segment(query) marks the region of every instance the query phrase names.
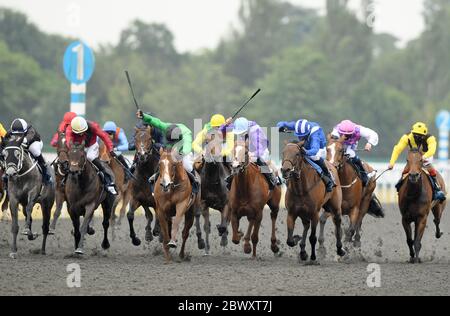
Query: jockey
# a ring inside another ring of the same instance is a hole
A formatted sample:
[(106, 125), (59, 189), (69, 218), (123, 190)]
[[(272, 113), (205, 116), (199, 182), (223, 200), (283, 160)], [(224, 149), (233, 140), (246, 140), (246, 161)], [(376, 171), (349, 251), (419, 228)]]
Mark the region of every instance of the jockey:
[(70, 126), (71, 122), (77, 115), (76, 113), (72, 112), (68, 112), (64, 114), (63, 120), (59, 125), (57, 131), (57, 133), (55, 133), (50, 143), (52, 147), (57, 147), (58, 139), (58, 132), (61, 133), (66, 133), (67, 128)]
[[(446, 197), (440, 186), (440, 185), (437, 179), (437, 172), (433, 166), (433, 157), (436, 152), (437, 146), (436, 138), (428, 133), (428, 129), (425, 123), (419, 122), (414, 124), (410, 133), (403, 135), (398, 144), (394, 147), (388, 169), (392, 170), (399, 157), (405, 148), (409, 146), (410, 149), (421, 149), (423, 152), (423, 165), (428, 171), (432, 180), (433, 192), (433, 200), (437, 200), (441, 202), (445, 201)], [(398, 192), (399, 191), (403, 181), (402, 177), (396, 186)], [(408, 173), (407, 166), (406, 166), (402, 174)]]
[[(203, 146), (207, 139), (208, 134), (213, 133), (220, 135), (221, 139), (220, 143), (222, 146), (221, 152), (221, 156), (225, 158), (226, 161), (226, 157), (230, 156), (234, 146), (234, 137), (233, 133), (229, 132), (222, 133), (221, 127), (227, 123), (224, 116), (220, 114), (212, 115), (210, 122), (204, 126), (203, 130), (199, 133), (197, 135), (192, 145), (194, 152), (198, 154), (204, 154)], [(225, 138), (225, 143), (223, 143), (223, 138)]]
[(69, 147), (70, 147), (72, 143), (80, 144), (84, 144), (87, 155), (87, 159), (94, 164), (94, 166), (104, 174), (105, 178), (107, 191), (113, 195), (117, 195), (117, 192), (115, 188), (114, 176), (109, 167), (103, 164), (99, 157), (99, 145), (97, 142), (97, 137), (103, 141), (107, 149), (113, 157), (116, 157), (112, 141), (109, 137), (100, 127), (96, 122), (88, 122), (82, 117), (78, 116), (72, 120), (71, 125), (67, 128), (66, 137), (66, 141)]
[[(278, 123), (277, 126), (279, 128), (280, 132), (293, 131), (300, 141), (304, 141), (303, 149), (306, 156), (314, 163), (310, 163), (319, 173), (326, 186), (326, 192), (332, 192), (335, 184), (325, 161), (326, 157), (326, 138), (323, 130), (318, 123), (308, 121), (303, 119), (297, 121), (287, 122), (283, 121)], [(320, 169), (313, 165), (316, 164)]]
[[(164, 122), (157, 118), (149, 114), (143, 113), (140, 109), (137, 113), (137, 117), (159, 130), (164, 134), (168, 145), (175, 149), (182, 157), (183, 166), (187, 173), (192, 184), (192, 191), (194, 194), (198, 193), (200, 188), (199, 181), (195, 175), (193, 165), (194, 163), (192, 149), (192, 132), (185, 124), (176, 124)], [(158, 172), (150, 178), (150, 182), (153, 186), (159, 176), (159, 172)]]
[(50, 174), (44, 158), (42, 154), (43, 142), (40, 136), (36, 130), (23, 119), (16, 119), (12, 122), (10, 131), (6, 134), (5, 138), (5, 142), (12, 137), (16, 135), (20, 137), (24, 137), (22, 143), (28, 150), (38, 163), (42, 171), (44, 185), (50, 185), (52, 182), (52, 178)]
[[(116, 123), (112, 121), (109, 121), (104, 124), (103, 131), (107, 133), (111, 140), (112, 141), (117, 158), (125, 168), (129, 169), (128, 163), (122, 154), (123, 151), (128, 151), (129, 147), (129, 143), (124, 130), (116, 125)], [(125, 173), (127, 178), (129, 173)]]
[[(274, 189), (276, 185), (280, 185), (281, 181), (273, 174), (275, 170), (269, 167), (268, 163), (270, 159), (270, 153), (268, 147), (268, 139), (262, 128), (255, 122), (242, 117), (237, 119), (234, 123), (231, 123), (231, 119), (226, 121), (230, 124), (225, 125), (221, 128), (224, 132), (228, 129), (232, 129), (233, 134), (237, 136), (238, 139), (249, 139), (249, 157), (251, 162), (256, 163), (256, 165), (260, 167), (261, 172), (268, 182), (270, 191)], [(229, 189), (231, 186), (232, 176), (230, 176), (226, 179)]]
[(365, 148), (366, 151), (370, 152), (374, 146), (378, 145), (379, 138), (377, 133), (371, 129), (356, 124), (349, 120), (344, 120), (336, 126), (333, 130), (331, 134), (332, 137), (338, 139), (345, 136), (344, 144), (345, 154), (348, 155), (351, 161), (358, 169), (364, 186), (366, 186), (368, 182), (368, 175), (361, 160), (357, 155), (355, 151), (357, 150), (358, 144), (361, 138), (365, 138), (367, 141)]

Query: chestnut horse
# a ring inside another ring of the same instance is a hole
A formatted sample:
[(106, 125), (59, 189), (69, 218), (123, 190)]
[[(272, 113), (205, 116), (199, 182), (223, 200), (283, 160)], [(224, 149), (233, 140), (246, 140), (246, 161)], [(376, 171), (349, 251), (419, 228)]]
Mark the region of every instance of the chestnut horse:
[(151, 176), (157, 172), (159, 160), (159, 153), (155, 150), (151, 127), (135, 128), (136, 160), (136, 169), (134, 173), (135, 178), (130, 180), (131, 184), (130, 188), (131, 196), (129, 210), (127, 214), (130, 230), (130, 237), (134, 246), (139, 246), (142, 242), (136, 235), (134, 228), (135, 211), (142, 206), (144, 210), (147, 221), (145, 239), (148, 243), (153, 240), (153, 236), (160, 236), (160, 227), (158, 218), (156, 220), (154, 229), (152, 234), (151, 226), (153, 219), (153, 215), (150, 208), (156, 209), (156, 203), (151, 191), (150, 185), (148, 181)]
[[(363, 220), (368, 211), (372, 196), (376, 186), (376, 182), (371, 179), (364, 188), (362, 181), (358, 175), (358, 173), (352, 165), (348, 157), (345, 153), (344, 139), (332, 141), (329, 136), (329, 145), (327, 148), (327, 159), (337, 170), (341, 185), (343, 198), (342, 203), (342, 214), (348, 216), (350, 220), (350, 225), (346, 233), (346, 242), (353, 242), (355, 247), (361, 247), (361, 237), (360, 233)], [(329, 213), (324, 212), (320, 219), (320, 230), (319, 243), (322, 247), (324, 243), (324, 229)], [(366, 171), (369, 173), (374, 171), (371, 167), (365, 164)], [(352, 240), (354, 236), (354, 241)]]
[(186, 242), (189, 236), (190, 230), (194, 222), (194, 209), (199, 207), (200, 199), (200, 194), (192, 195), (192, 186), (188, 175), (183, 166), (182, 160), (173, 158), (172, 149), (166, 149), (160, 148), (160, 154), (161, 158), (159, 164), (160, 173), (155, 185), (154, 193), (156, 204), (156, 213), (160, 223), (163, 240), (163, 249), (167, 262), (172, 261), (169, 252), (169, 248), (177, 248), (177, 237), (180, 224), (183, 217), (185, 218), (185, 223), (182, 235), (183, 241), (179, 257), (184, 260)]
[[(249, 223), (247, 231), (244, 237), (244, 253), (248, 254), (252, 253), (252, 258), (256, 259), (256, 250), (259, 239), (259, 232), (263, 216), (264, 206), (268, 205), (271, 210), (272, 229), (271, 238), (271, 249), (274, 254), (279, 253), (278, 241), (276, 237), (276, 222), (278, 214), (281, 197), (281, 189), (278, 185), (273, 191), (269, 191), (269, 185), (267, 181), (256, 164), (250, 162), (249, 155), (249, 146), (248, 141), (236, 141), (233, 153), (232, 172), (233, 178), (229, 196), (229, 203), (233, 233), (232, 242), (239, 245), (242, 235), (239, 231), (240, 218), (246, 216)], [(253, 245), (253, 254), (250, 242), (250, 237)]]
[(303, 223), (304, 229), (300, 244), (300, 259), (307, 262), (308, 258), (306, 250), (306, 241), (308, 232), (311, 227), (311, 232), (309, 240), (311, 245), (311, 263), (316, 263), (316, 248), (317, 238), (316, 233), (319, 222), (319, 215), (322, 208), (327, 212), (332, 214), (335, 227), (337, 254), (342, 257), (346, 253), (343, 251), (341, 222), (342, 212), (341, 208), (342, 202), (342, 193), (338, 176), (335, 168), (329, 164), (329, 168), (335, 179), (336, 186), (331, 193), (327, 193), (325, 186), (319, 174), (307, 161), (303, 153), (303, 143), (290, 143), (286, 145), (283, 151), (282, 169), (281, 169), (283, 177), (287, 180), (286, 205), (288, 212), (287, 226), (288, 234), (288, 238), (287, 242), (288, 246), (293, 247), (299, 243), (300, 236), (293, 236), (296, 218), (300, 217)]
[(113, 232), (117, 217), (115, 213), (118, 205), (121, 203), (120, 213), (119, 218), (117, 224), (120, 226), (123, 218), (125, 215), (127, 207), (131, 199), (130, 181), (126, 181), (126, 176), (124, 168), (116, 159), (112, 158), (110, 153), (107, 151), (106, 147), (102, 141), (99, 141), (99, 145), (100, 159), (108, 164), (113, 172), (115, 177), (118, 196), (116, 198), (115, 203), (113, 207), (113, 212), (111, 215), (111, 223), (113, 226)]
[[(65, 185), (65, 194), (68, 207), (68, 211), (73, 224), (76, 254), (84, 255), (84, 241), (95, 211), (101, 204), (103, 211), (103, 220), (104, 238), (101, 246), (105, 250), (110, 249), (110, 244), (108, 240), (108, 232), (112, 210), (115, 201), (115, 197), (107, 192), (95, 166), (87, 159), (84, 145), (72, 144), (68, 152), (69, 166), (69, 173)], [(80, 217), (85, 217), (80, 231)]]
[[(427, 223), (428, 216), (431, 209), (435, 218), (434, 222), (436, 226), (436, 238), (443, 237), (440, 228), (440, 222), (446, 203), (440, 203), (433, 200), (433, 192), (430, 180), (424, 170), (422, 154), (421, 150), (411, 150), (408, 155), (407, 162), (407, 181), (404, 181), (399, 191), (398, 203), (402, 217), (402, 222), (407, 238), (407, 242), (410, 252), (410, 263), (420, 263), (420, 252), (422, 247), (421, 243)], [(442, 177), (438, 172), (438, 180), (444, 193), (446, 192), (445, 185)], [(415, 223), (415, 229), (414, 240), (411, 224)]]

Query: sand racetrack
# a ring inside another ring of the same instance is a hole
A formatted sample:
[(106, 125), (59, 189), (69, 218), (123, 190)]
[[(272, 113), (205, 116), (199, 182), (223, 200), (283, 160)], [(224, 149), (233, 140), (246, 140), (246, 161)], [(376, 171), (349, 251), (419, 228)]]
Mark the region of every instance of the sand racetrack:
[[(96, 235), (87, 238), (86, 248), (87, 254), (82, 258), (74, 258), (70, 221), (62, 220), (57, 228), (57, 235), (48, 238), (47, 256), (33, 254), (32, 250), (39, 249), (42, 237), (30, 242), (19, 236), (19, 258), (15, 260), (9, 259), (10, 223), (0, 222), (0, 295), (198, 295), (202, 296), (219, 295), (450, 295), (450, 218), (448, 214), (443, 215), (442, 229), (445, 233), (441, 240), (434, 239), (434, 225), (431, 218), (424, 239), (422, 255), (423, 263), (419, 265), (407, 264), (409, 255), (400, 221), (400, 214), (394, 205), (387, 208), (387, 217), (383, 220), (376, 220), (370, 217), (365, 220), (361, 253), (353, 252), (345, 262), (336, 262), (334, 243), (333, 226), (331, 220), (327, 227), (326, 256), (320, 259), (320, 266), (306, 266), (297, 262), (298, 248), (292, 249), (286, 246), (286, 211), (282, 210), (279, 216), (278, 227), (283, 256), (276, 258), (270, 251), (270, 235), (269, 214), (266, 209), (258, 250), (260, 258), (254, 262), (242, 252), (242, 245), (236, 246), (230, 242), (225, 252), (221, 249), (215, 226), (219, 220), (218, 213), (213, 213), (212, 254), (208, 257), (203, 257), (203, 251), (198, 250), (193, 228), (186, 250), (190, 253), (190, 261), (164, 264), (160, 245), (155, 239), (150, 245), (132, 246), (128, 234), (128, 224), (126, 219), (117, 232), (111, 248), (107, 253), (100, 250), (102, 233), (101, 220), (95, 219)], [(67, 266), (72, 263), (78, 263), (81, 268), (81, 288), (70, 289), (66, 284)], [(366, 281), (368, 276), (367, 267), (369, 263), (380, 263), (382, 284), (380, 288), (368, 288)], [(136, 218), (137, 234), (143, 239), (144, 231), (144, 218)], [(35, 221), (33, 229), (40, 233), (40, 221)], [(300, 222), (297, 222), (297, 233), (301, 232)], [(241, 223), (244, 229), (247, 225), (245, 219)]]

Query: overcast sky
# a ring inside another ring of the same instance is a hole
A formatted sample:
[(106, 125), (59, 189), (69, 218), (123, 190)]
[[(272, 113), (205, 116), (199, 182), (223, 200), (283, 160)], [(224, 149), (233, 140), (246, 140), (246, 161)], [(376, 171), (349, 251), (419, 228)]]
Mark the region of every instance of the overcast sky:
[[(138, 18), (148, 22), (163, 22), (174, 32), (176, 47), (181, 51), (194, 51), (204, 48), (214, 48), (220, 38), (227, 34), (232, 24), (236, 24), (240, 0), (89, 0), (0, 0), (0, 6), (10, 7), (26, 13), (34, 23), (38, 25), (44, 31), (66, 35), (80, 38), (95, 47), (103, 43), (116, 43), (122, 30), (133, 20)], [(419, 35), (423, 29), (422, 8), (422, 0), (376, 0), (376, 8), (375, 12), (377, 19), (374, 27), (377, 32), (388, 32), (399, 38), (403, 44)], [(323, 14), (325, 0), (290, 0), (290, 2), (317, 9)], [(359, 0), (351, 0), (352, 6), (359, 10)]]

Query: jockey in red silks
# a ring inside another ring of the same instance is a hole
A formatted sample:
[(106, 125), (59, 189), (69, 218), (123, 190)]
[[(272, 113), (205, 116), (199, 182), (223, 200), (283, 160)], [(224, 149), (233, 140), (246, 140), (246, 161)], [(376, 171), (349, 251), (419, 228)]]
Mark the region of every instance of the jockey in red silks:
[(57, 133), (55, 133), (50, 143), (52, 147), (57, 147), (58, 139), (58, 133), (66, 133), (67, 128), (69, 127), (72, 121), (76, 116), (77, 118), (77, 114), (73, 112), (66, 112), (63, 118), (63, 120), (59, 125), (58, 130), (57, 128)]

